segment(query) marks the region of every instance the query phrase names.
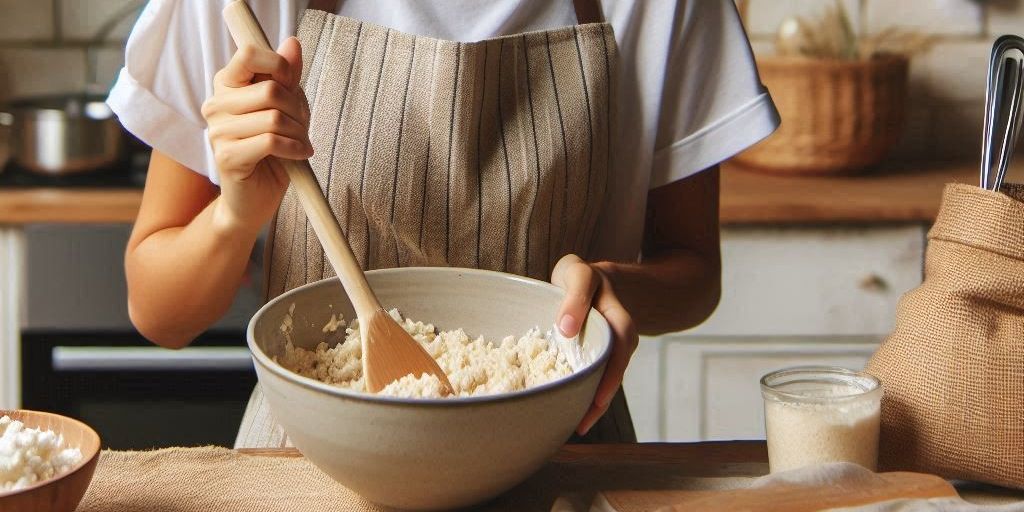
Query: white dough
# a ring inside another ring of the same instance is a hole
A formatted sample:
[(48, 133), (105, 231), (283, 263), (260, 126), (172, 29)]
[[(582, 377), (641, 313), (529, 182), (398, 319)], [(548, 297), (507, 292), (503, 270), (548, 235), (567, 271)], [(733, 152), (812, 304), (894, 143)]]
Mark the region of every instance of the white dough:
[[(448, 376), (455, 392), (454, 396), (479, 396), (516, 391), (540, 385), (571, 374), (574, 369), (556, 343), (552, 343), (550, 334), (542, 335), (538, 329), (532, 329), (520, 337), (508, 336), (496, 344), (482, 338), (472, 339), (461, 329), (437, 332), (433, 325), (402, 318), (395, 309), (389, 312), (416, 341), (422, 344)], [(340, 387), (365, 392), (365, 384), (362, 372), (360, 334), (357, 320), (346, 331), (346, 339), (332, 348), (322, 341), (313, 351), (294, 346), (290, 338), (291, 321), (287, 318), (282, 328), (288, 336), (284, 354), (275, 360), (284, 367), (298, 374)], [(381, 394), (410, 398), (441, 398), (440, 384), (436, 377), (408, 375), (382, 389)], [(344, 320), (333, 316), (322, 331), (329, 332), (344, 324)]]
[(81, 461), (82, 455), (79, 449), (65, 447), (63, 436), (48, 430), (26, 428), (23, 423), (6, 416), (0, 417), (0, 491), (18, 490), (49, 479), (71, 470)]

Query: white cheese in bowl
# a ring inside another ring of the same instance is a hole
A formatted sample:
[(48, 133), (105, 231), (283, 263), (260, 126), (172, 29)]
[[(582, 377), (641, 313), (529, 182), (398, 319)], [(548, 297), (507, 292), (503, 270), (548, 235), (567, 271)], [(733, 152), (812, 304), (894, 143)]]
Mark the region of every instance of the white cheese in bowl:
[[(448, 376), (457, 397), (498, 394), (531, 388), (572, 374), (574, 366), (559, 343), (537, 329), (532, 329), (521, 336), (508, 336), (498, 342), (487, 341), (482, 337), (470, 338), (462, 328), (438, 332), (434, 325), (402, 318), (396, 309), (389, 313), (438, 363)], [(357, 319), (346, 331), (346, 338), (332, 347), (321, 341), (313, 350), (296, 347), (291, 340), (290, 318), (281, 326), (288, 339), (283, 355), (274, 359), (284, 367), (298, 374), (340, 387), (365, 392), (365, 384), (362, 373), (360, 332)], [(407, 376), (384, 387), (380, 394), (406, 398), (441, 398), (440, 384), (435, 376)], [(344, 324), (342, 320), (333, 316), (322, 332), (332, 332)]]
[(5, 415), (0, 420), (0, 491), (18, 490), (52, 478), (71, 470), (82, 460), (82, 454), (79, 448), (66, 446), (63, 437), (59, 434), (49, 430), (26, 428), (24, 424)]

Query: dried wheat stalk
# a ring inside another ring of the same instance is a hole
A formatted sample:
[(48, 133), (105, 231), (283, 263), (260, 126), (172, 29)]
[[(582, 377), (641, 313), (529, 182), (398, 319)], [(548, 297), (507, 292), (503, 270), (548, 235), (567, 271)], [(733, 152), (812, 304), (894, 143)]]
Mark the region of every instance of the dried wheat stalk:
[(779, 55), (848, 60), (870, 59), (880, 55), (903, 55), (910, 56), (927, 51), (934, 42), (932, 37), (928, 35), (896, 28), (889, 28), (874, 35), (861, 37), (856, 34), (846, 10), (839, 1), (835, 0), (834, 4), (826, 9), (820, 18), (812, 20), (801, 17), (790, 18), (782, 23), (776, 38), (776, 50)]

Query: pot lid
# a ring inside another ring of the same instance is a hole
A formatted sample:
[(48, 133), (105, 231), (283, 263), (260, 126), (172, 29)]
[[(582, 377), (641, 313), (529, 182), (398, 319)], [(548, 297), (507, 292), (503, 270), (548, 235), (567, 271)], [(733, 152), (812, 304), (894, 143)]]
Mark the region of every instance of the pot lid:
[(97, 120), (103, 120), (111, 118), (114, 114), (105, 101), (105, 97), (100, 95), (78, 93), (74, 94), (67, 94), (27, 97), (11, 101), (9, 106), (16, 116), (20, 114), (53, 116), (58, 115), (69, 118), (85, 118)]

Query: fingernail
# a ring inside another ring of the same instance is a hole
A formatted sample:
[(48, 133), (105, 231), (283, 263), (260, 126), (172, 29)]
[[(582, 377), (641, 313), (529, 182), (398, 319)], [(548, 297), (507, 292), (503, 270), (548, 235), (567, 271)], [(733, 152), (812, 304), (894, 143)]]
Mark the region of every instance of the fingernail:
[(573, 337), (578, 333), (579, 325), (575, 318), (571, 315), (565, 314), (561, 319), (559, 323), (559, 329), (564, 337)]

